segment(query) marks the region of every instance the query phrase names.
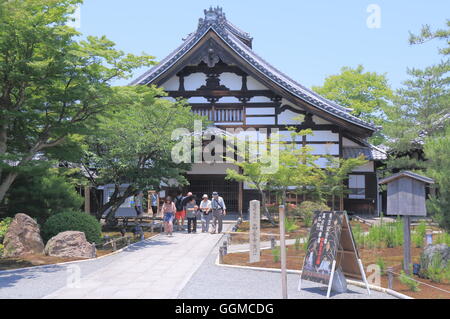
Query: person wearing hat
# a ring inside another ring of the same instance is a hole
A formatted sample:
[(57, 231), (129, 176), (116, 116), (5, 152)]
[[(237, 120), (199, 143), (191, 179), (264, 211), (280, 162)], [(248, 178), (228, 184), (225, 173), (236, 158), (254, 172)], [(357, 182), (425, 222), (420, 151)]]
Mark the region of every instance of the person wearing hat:
[(215, 234), (217, 225), (218, 223), (218, 227), (217, 232), (220, 233), (222, 232), (223, 220), (223, 216), (227, 215), (226, 214), (226, 207), (223, 198), (219, 196), (218, 192), (213, 192), (212, 194), (212, 198), (211, 205), (213, 217), (212, 225), (213, 229), (212, 234)]
[(200, 203), (199, 207), (201, 212), (201, 216), (202, 232), (208, 232), (209, 228), (209, 224), (211, 219), (211, 202), (208, 198), (208, 197), (207, 193), (202, 196), (202, 200)]

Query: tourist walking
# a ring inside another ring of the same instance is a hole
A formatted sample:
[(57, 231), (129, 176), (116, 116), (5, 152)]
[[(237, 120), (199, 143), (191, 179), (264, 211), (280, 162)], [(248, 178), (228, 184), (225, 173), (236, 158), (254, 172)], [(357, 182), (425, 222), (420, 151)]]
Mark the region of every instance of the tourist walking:
[(172, 200), (170, 196), (167, 196), (164, 203), (161, 208), (161, 214), (163, 215), (163, 219), (165, 231), (168, 236), (172, 236), (173, 228), (173, 222), (174, 216), (176, 209), (175, 205)]
[(178, 225), (178, 230), (184, 231), (184, 221), (186, 217), (186, 206), (189, 201), (190, 201), (190, 197), (192, 196), (192, 192), (188, 192), (185, 197), (182, 197), (181, 202), (181, 211), (178, 212), (178, 208), (176, 217)]
[(199, 206), (201, 213), (201, 218), (202, 232), (208, 232), (212, 213), (211, 212), (211, 202), (208, 198), (208, 194), (204, 194), (202, 197), (202, 201), (201, 201)]
[(183, 210), (184, 210), (183, 205), (183, 197), (181, 192), (178, 192), (176, 197), (175, 198), (175, 204), (176, 208), (175, 221), (177, 226), (177, 230), (179, 230), (180, 226), (180, 220), (183, 219), (184, 221), (184, 214), (185, 214)]
[(153, 191), (151, 194), (150, 198), (151, 206), (153, 216), (154, 218), (157, 214), (158, 205), (159, 197), (157, 193)]
[(134, 201), (134, 207), (138, 218), (139, 217), (143, 214), (143, 193), (144, 192), (140, 191), (136, 193), (135, 194), (133, 199)]
[(197, 213), (198, 207), (196, 204), (195, 196), (190, 196), (186, 205), (187, 228), (187, 233), (196, 233), (197, 219)]
[[(222, 233), (223, 222), (223, 218), (226, 214), (226, 207), (223, 198), (219, 196), (218, 192), (213, 192), (212, 195), (211, 207), (212, 209), (212, 219), (213, 217), (212, 225), (213, 229), (211, 233), (215, 234), (217, 229), (217, 233)], [(218, 229), (215, 228), (218, 227)]]

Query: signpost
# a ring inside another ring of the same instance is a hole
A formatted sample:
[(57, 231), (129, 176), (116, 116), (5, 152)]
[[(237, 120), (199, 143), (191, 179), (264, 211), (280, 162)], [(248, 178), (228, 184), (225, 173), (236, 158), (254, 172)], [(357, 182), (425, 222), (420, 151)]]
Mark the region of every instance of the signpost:
[(369, 295), (370, 291), (366, 278), (363, 266), (358, 253), (346, 212), (344, 211), (323, 211), (315, 213), (308, 241), (308, 244), (299, 285), (299, 291), (301, 288), (301, 280), (307, 280), (328, 285), (327, 298), (329, 298), (334, 275), (336, 269), (342, 270), (343, 274), (363, 281), (366, 285)]
[(425, 186), (435, 183), (433, 179), (408, 171), (404, 171), (385, 178), (379, 181), (379, 184), (387, 184), (387, 214), (398, 215), (403, 216), (404, 228), (404, 241), (403, 245), (404, 255), (404, 260), (403, 264), (405, 273), (410, 274), (411, 256), (411, 235), (410, 226), (411, 216), (426, 216), (426, 203), (425, 205), (426, 195)]
[(250, 216), (249, 220), (250, 226), (249, 239), (250, 243), (249, 258), (249, 263), (260, 262), (260, 201), (256, 200), (252, 200), (250, 203)]
[(288, 298), (287, 291), (287, 285), (286, 256), (285, 233), (285, 209), (284, 205), (280, 205), (279, 208), (279, 216), (280, 238), (280, 248), (281, 270), (281, 280), (282, 292), (282, 296), (283, 300)]

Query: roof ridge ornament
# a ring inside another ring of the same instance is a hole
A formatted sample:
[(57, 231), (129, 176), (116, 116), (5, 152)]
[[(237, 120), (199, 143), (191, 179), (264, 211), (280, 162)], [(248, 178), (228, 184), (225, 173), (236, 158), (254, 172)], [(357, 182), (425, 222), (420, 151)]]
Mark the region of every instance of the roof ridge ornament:
[(226, 19), (225, 14), (220, 6), (214, 7), (216, 8), (211, 7), (207, 10), (205, 8), (204, 13), (205, 17), (199, 19), (198, 30), (200, 30), (206, 27), (213, 26), (217, 26), (221, 28), (224, 28), (227, 20)]

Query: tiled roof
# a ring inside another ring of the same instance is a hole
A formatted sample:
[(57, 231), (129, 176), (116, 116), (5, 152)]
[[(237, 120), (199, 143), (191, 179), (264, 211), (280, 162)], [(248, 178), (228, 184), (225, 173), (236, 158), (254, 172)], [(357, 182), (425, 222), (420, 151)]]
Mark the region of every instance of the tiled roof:
[(238, 29), (225, 19), (225, 15), (220, 8), (211, 8), (205, 11), (205, 18), (199, 20), (199, 26), (196, 32), (189, 35), (179, 47), (170, 54), (157, 65), (130, 83), (130, 85), (144, 85), (152, 82), (172, 66), (192, 48), (209, 30), (213, 30), (233, 51), (248, 63), (263, 76), (269, 79), (293, 95), (326, 112), (349, 122), (373, 131), (379, 128), (372, 123), (369, 123), (355, 116), (350, 113), (351, 109), (339, 105), (321, 96), (309, 89), (296, 82), (257, 55), (246, 43), (242, 42), (240, 38), (251, 41), (251, 37), (246, 33)]
[(367, 160), (385, 160), (387, 157), (385, 152), (380, 149), (376, 147), (371, 145), (371, 146), (366, 147), (360, 146), (362, 147), (344, 147), (342, 148), (343, 154), (343, 158), (355, 158), (359, 156), (361, 154), (365, 156)]

